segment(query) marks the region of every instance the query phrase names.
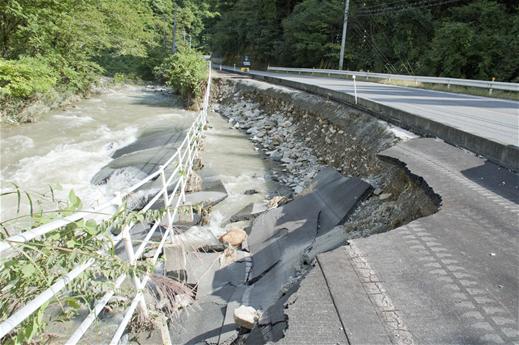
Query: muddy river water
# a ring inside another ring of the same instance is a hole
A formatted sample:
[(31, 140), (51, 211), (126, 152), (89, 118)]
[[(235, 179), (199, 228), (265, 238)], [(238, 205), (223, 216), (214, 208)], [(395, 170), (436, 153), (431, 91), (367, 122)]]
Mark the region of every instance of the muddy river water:
[[(128, 86), (86, 99), (68, 109), (53, 111), (43, 116), (35, 123), (12, 126), (1, 126), (1, 159), (0, 172), (2, 193), (12, 189), (12, 182), (35, 197), (40, 193), (50, 194), (50, 185), (59, 199), (65, 199), (71, 189), (82, 199), (84, 207), (94, 206), (110, 199), (116, 193), (136, 181), (125, 174), (114, 175), (105, 185), (94, 185), (90, 183), (92, 177), (106, 164), (112, 160), (111, 156), (116, 150), (133, 142), (144, 132), (161, 128), (189, 128), (196, 113), (183, 110), (179, 100), (165, 92), (143, 87)], [(251, 199), (260, 198), (273, 186), (267, 186), (264, 177), (269, 167), (242, 133), (229, 128), (226, 121), (218, 115), (211, 114), (212, 127), (208, 134), (204, 159), (206, 166), (202, 173), (208, 178), (221, 178), (230, 193), (242, 193), (244, 189), (256, 188), (261, 192)], [(1, 220), (11, 219), (17, 215), (17, 197), (12, 195), (1, 198)], [(220, 208), (227, 210), (214, 215), (225, 219), (243, 204), (238, 200), (235, 205), (228, 202)], [(28, 203), (23, 199), (20, 214), (28, 213)]]

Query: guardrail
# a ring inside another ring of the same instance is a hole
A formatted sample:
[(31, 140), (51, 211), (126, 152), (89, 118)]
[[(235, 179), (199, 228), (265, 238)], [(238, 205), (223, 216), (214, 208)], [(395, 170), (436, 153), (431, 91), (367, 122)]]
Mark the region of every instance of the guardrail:
[(343, 75), (355, 77), (362, 77), (367, 79), (371, 78), (391, 80), (395, 80), (410, 81), (416, 84), (421, 83), (438, 84), (447, 85), (448, 88), (452, 85), (488, 89), (491, 96), (493, 90), (501, 90), (519, 92), (519, 83), (502, 82), (478, 80), (451, 78), (434, 77), (405, 75), (378, 73), (359, 71), (337, 70), (325, 69), (301, 68), (277, 67), (272, 67), (268, 66), (268, 71), (272, 71), (298, 73), (315, 73), (331, 75)]
[[(159, 169), (128, 189), (124, 193), (120, 193), (109, 202), (92, 210), (81, 211), (64, 218), (8, 238), (0, 242), (0, 254), (17, 245), (26, 242), (53, 231), (57, 231), (68, 224), (84, 218), (89, 214), (95, 213), (122, 204), (125, 197), (145, 184), (160, 177), (163, 188), (148, 202), (140, 212), (147, 212), (162, 196), (166, 213), (166, 229), (151, 261), (154, 266), (169, 235), (173, 241), (173, 224), (178, 214), (178, 210), (185, 202), (185, 191), (188, 178), (193, 168), (193, 163), (198, 151), (202, 133), (207, 120), (211, 83), (211, 66), (209, 61), (209, 72), (207, 86), (203, 101), (203, 106), (178, 149)], [(69, 283), (91, 267), (96, 261), (92, 258), (79, 265), (56, 281), (53, 285), (15, 312), (7, 319), (0, 323), (0, 340), (36, 311), (40, 307), (59, 293)], [(147, 316), (147, 310), (143, 290), (150, 279), (148, 275), (141, 277), (134, 275), (132, 279), (136, 293), (115, 333), (110, 341), (111, 345), (117, 344), (122, 336), (137, 306)], [(135, 266), (137, 261), (143, 254), (151, 238), (163, 220), (156, 220), (135, 252), (134, 249), (130, 229), (137, 224), (126, 225), (118, 236), (113, 236), (113, 246), (117, 245), (120, 241), (124, 241), (125, 250), (130, 264)], [(110, 290), (97, 302), (92, 310), (66, 342), (67, 345), (76, 344), (82, 337), (117, 290), (127, 278), (126, 274), (122, 274), (114, 281), (114, 288)], [(166, 177), (166, 168), (174, 168), (170, 175)], [(174, 183), (173, 191), (168, 194), (168, 186)], [(98, 253), (103, 253), (106, 248), (100, 248)], [(171, 206), (176, 198), (176, 204)]]

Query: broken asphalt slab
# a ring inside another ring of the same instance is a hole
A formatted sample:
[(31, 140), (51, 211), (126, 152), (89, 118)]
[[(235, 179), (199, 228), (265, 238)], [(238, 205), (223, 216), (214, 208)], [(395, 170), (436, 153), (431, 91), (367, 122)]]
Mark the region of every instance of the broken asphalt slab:
[[(204, 296), (200, 295), (197, 303), (211, 311), (206, 314), (207, 318), (217, 317), (218, 321), (212, 320), (203, 320), (203, 311), (192, 317), (186, 312), (182, 319), (182, 324), (172, 330), (172, 338), (188, 344), (229, 344), (238, 337), (239, 326), (235, 325), (232, 316), (235, 308), (241, 305), (247, 305), (264, 312), (260, 327), (268, 333), (275, 329), (280, 335), (285, 327), (280, 319), (284, 319), (283, 306), (288, 298), (297, 288), (298, 282), (306, 268), (305, 254), (312, 253), (312, 248), (333, 248), (344, 243), (345, 232), (334, 230), (338, 224), (342, 224), (359, 203), (370, 193), (371, 187), (368, 183), (353, 177), (346, 178), (330, 168), (325, 168), (315, 177), (315, 181), (304, 195), (280, 207), (265, 212), (254, 221), (248, 241), (251, 256), (205, 275), (198, 283), (205, 293), (208, 282), (212, 289)], [(233, 277), (245, 275), (246, 280), (237, 283)], [(321, 246), (315, 242), (326, 238), (326, 243)], [(327, 232), (335, 235), (335, 240), (326, 237)], [(227, 301), (225, 310), (221, 308), (222, 301)]]

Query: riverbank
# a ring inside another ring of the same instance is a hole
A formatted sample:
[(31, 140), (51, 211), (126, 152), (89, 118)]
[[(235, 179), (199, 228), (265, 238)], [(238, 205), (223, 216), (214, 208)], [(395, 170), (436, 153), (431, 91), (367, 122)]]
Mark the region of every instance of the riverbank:
[(97, 81), (90, 86), (86, 91), (76, 92), (65, 89), (54, 89), (42, 94), (36, 94), (28, 99), (19, 99), (6, 97), (0, 100), (0, 123), (4, 126), (13, 126), (37, 122), (39, 119), (44, 118), (47, 113), (55, 111), (65, 111), (74, 106), (83, 100), (93, 97), (99, 96), (112, 90), (123, 88), (127, 85), (140, 86), (144, 86), (144, 83), (134, 80), (106, 77), (100, 77)]

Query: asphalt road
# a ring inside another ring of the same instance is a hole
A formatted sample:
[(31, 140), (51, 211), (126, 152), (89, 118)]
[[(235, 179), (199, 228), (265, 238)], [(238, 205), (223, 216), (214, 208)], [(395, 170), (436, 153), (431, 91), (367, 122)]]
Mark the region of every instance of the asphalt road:
[[(368, 82), (357, 82), (357, 96), (436, 121), (502, 144), (519, 146), (519, 102), (513, 101), (428, 90), (395, 86)], [(270, 76), (309, 84), (354, 95), (353, 81), (333, 78), (255, 71), (251, 71), (251, 74)]]

